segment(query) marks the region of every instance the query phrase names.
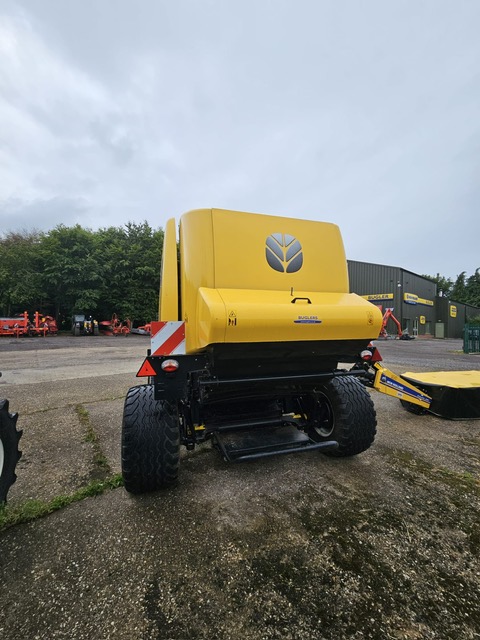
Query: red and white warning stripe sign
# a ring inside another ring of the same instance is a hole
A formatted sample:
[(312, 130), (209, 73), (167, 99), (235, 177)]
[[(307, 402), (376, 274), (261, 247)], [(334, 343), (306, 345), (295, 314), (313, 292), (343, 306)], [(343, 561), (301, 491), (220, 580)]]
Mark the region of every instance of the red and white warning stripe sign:
[(183, 355), (186, 353), (185, 338), (185, 322), (177, 321), (155, 321), (151, 323), (151, 356), (174, 355)]

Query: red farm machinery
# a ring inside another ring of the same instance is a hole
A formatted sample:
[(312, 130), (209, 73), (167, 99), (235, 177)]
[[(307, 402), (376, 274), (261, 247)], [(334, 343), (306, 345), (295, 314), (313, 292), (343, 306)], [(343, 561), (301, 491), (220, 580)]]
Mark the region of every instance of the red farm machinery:
[[(409, 339), (408, 334), (403, 332), (399, 320), (395, 316), (393, 312), (393, 308), (386, 308), (386, 309), (383, 315), (381, 328), (379, 338), (385, 338), (394, 337), (400, 339)], [(395, 326), (396, 330), (396, 336), (391, 336), (387, 331), (387, 326), (389, 321), (393, 322)]]
[(55, 319), (51, 316), (42, 314), (36, 310), (33, 316), (33, 321), (30, 320), (28, 312), (26, 310), (24, 313), (13, 317), (0, 317), (0, 336), (21, 337), (27, 337), (54, 335), (58, 334), (58, 328)]
[(129, 318), (122, 321), (118, 318), (115, 312), (110, 320), (99, 321), (99, 327), (100, 331), (103, 335), (112, 336), (122, 335), (125, 336), (129, 335), (131, 332), (131, 322)]

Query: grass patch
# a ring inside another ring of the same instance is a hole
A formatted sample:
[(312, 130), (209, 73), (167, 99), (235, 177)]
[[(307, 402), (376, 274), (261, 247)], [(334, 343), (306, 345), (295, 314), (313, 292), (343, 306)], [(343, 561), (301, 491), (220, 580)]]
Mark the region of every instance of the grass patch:
[(94, 480), (84, 487), (69, 495), (63, 495), (57, 496), (49, 501), (29, 500), (20, 505), (10, 507), (8, 504), (0, 506), (0, 532), (12, 526), (33, 521), (48, 515), (69, 505), (89, 497), (94, 497), (124, 485), (121, 474), (116, 474), (104, 480)]
[(74, 408), (80, 423), (85, 429), (85, 435), (84, 440), (92, 445), (93, 451), (93, 461), (97, 472), (99, 471), (107, 473), (111, 473), (111, 469), (107, 459), (102, 450), (96, 433), (90, 421), (90, 416), (88, 410), (81, 404), (77, 404)]
[(421, 458), (415, 457), (411, 452), (402, 450), (395, 450), (390, 453), (390, 457), (393, 463), (417, 476), (422, 476), (430, 480), (438, 481), (459, 492), (465, 494), (472, 494), (480, 498), (480, 479), (471, 473), (467, 472), (456, 472), (443, 467), (439, 467)]
[(464, 444), (468, 446), (479, 447), (480, 445), (480, 437), (470, 436), (466, 436), (461, 438), (461, 442)]
[(97, 435), (96, 435), (90, 422), (90, 418), (88, 410), (81, 404), (75, 404), (75, 411), (79, 420), (80, 424), (86, 429), (85, 441), (93, 443), (98, 441)]

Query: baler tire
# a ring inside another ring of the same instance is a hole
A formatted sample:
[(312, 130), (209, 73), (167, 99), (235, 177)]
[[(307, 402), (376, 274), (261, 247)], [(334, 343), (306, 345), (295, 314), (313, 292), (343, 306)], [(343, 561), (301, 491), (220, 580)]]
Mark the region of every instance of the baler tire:
[(320, 427), (312, 427), (307, 433), (314, 440), (318, 442), (330, 440), (338, 441), (338, 449), (325, 451), (325, 455), (333, 457), (344, 457), (353, 456), (365, 451), (373, 444), (376, 433), (376, 414), (373, 402), (366, 388), (354, 376), (347, 376), (333, 378), (319, 388), (317, 395), (317, 409), (323, 417)]
[(23, 432), (16, 429), (16, 425), (18, 414), (9, 413), (9, 404), (8, 400), (0, 400), (0, 504), (6, 502), (8, 492), (10, 488), (15, 482), (17, 477), (15, 473), (16, 466), (23, 453), (18, 449), (18, 444)]
[(122, 429), (122, 472), (125, 488), (129, 493), (138, 494), (153, 491), (172, 485), (177, 481), (180, 455), (180, 437), (178, 416), (176, 407), (172, 402), (166, 401), (159, 402), (154, 399), (154, 386), (150, 384), (130, 388), (125, 399)]
[(400, 402), (402, 406), (406, 411), (415, 415), (424, 415), (427, 413), (427, 409), (418, 405), (409, 402), (404, 400), (400, 400)]

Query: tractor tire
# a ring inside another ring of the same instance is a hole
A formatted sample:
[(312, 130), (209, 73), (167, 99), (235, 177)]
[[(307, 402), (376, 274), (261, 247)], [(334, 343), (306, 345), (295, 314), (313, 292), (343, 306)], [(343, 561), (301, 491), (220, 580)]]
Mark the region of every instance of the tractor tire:
[(76, 337), (80, 336), (80, 328), (76, 326), (75, 326), (73, 331), (73, 335)]
[(128, 492), (136, 494), (153, 491), (172, 485), (177, 481), (180, 455), (180, 438), (178, 414), (176, 407), (173, 403), (166, 401), (159, 402), (154, 400), (154, 386), (149, 384), (130, 388), (125, 400), (122, 429), (122, 472), (125, 488)]
[(16, 425), (18, 414), (9, 413), (9, 404), (8, 400), (0, 400), (0, 504), (6, 502), (7, 494), (10, 488), (16, 480), (15, 468), (22, 454), (18, 448), (18, 444), (23, 432), (16, 429)]
[(338, 449), (326, 451), (325, 455), (336, 457), (346, 457), (356, 455), (368, 449), (374, 441), (376, 433), (376, 414), (373, 402), (366, 388), (353, 376), (346, 376), (333, 378), (319, 388), (313, 399), (313, 410), (310, 417), (314, 420), (307, 432), (310, 438), (317, 442), (332, 440), (338, 441)]
[(402, 406), (406, 411), (415, 415), (424, 415), (427, 413), (427, 409), (424, 408), (420, 406), (409, 402), (404, 400), (400, 400), (400, 402)]

